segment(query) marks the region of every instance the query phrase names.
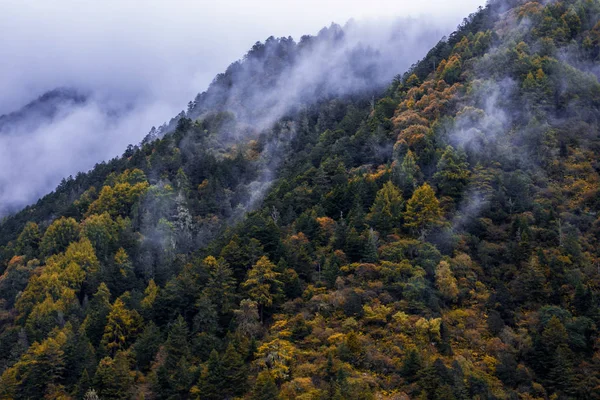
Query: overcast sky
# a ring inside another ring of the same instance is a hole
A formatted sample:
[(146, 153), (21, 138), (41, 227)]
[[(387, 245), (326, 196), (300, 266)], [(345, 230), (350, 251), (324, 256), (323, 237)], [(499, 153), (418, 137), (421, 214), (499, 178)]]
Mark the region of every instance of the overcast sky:
[(252, 44), (269, 36), (291, 36), (297, 39), (303, 34), (313, 34), (333, 21), (342, 24), (351, 18), (362, 20), (403, 16), (428, 15), (444, 24), (456, 25), (467, 15), (483, 4), (484, 0), (449, 1), (445, 0), (248, 0), (190, 1), (120, 0), (92, 1), (57, 0), (50, 1), (29, 0), (1, 0), (0, 5), (0, 88), (0, 114), (13, 110), (45, 91), (60, 86), (70, 86), (103, 91), (120, 96), (151, 98), (165, 103), (165, 119), (173, 106), (179, 110), (197, 93), (205, 89), (216, 73), (221, 72), (233, 61), (241, 57)]
[[(94, 164), (121, 154), (127, 145), (139, 143), (153, 125), (158, 126), (177, 114), (200, 92), (204, 91), (217, 73), (223, 72), (229, 64), (241, 58), (256, 41), (263, 41), (270, 36), (291, 36), (298, 41), (303, 34), (317, 34), (321, 28), (335, 22), (343, 25), (352, 18), (361, 23), (367, 36), (375, 38), (398, 18), (422, 18), (412, 25), (419, 30), (448, 34), (469, 14), (475, 11), (485, 0), (442, 1), (438, 0), (217, 0), (206, 1), (108, 0), (86, 1), (64, 0), (0, 0), (0, 114), (14, 111), (47, 91), (60, 87), (69, 87), (92, 95), (85, 107), (66, 107), (53, 122), (34, 129), (27, 126), (14, 126), (10, 133), (0, 132), (0, 211), (22, 207), (55, 188), (62, 178), (91, 169)], [(401, 73), (419, 57), (408, 49), (418, 48), (421, 56), (438, 40), (429, 33), (427, 43), (421, 43), (417, 32), (413, 31), (411, 48), (407, 42), (402, 51), (387, 50), (393, 73)], [(107, 114), (107, 109), (120, 111)], [(411, 40), (405, 37), (395, 41)]]

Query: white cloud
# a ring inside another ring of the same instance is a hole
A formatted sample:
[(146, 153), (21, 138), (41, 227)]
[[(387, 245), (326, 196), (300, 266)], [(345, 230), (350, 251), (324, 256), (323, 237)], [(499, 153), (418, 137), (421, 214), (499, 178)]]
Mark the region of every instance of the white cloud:
[[(332, 22), (343, 24), (351, 18), (370, 24), (375, 31), (391, 24), (393, 17), (422, 16), (440, 26), (440, 32), (450, 33), (463, 17), (475, 11), (481, 0), (468, 0), (458, 4), (445, 1), (360, 0), (218, 1), (189, 1), (123, 0), (89, 1), (59, 0), (53, 1), (5, 0), (0, 3), (0, 89), (0, 115), (15, 110), (47, 91), (59, 87), (71, 87), (93, 94), (92, 100), (84, 107), (61, 117), (54, 124), (31, 131), (0, 136), (0, 213), (5, 206), (25, 205), (56, 186), (63, 177), (91, 168), (96, 163), (121, 154), (127, 144), (140, 142), (152, 125), (158, 125), (176, 115), (198, 93), (204, 91), (217, 73), (223, 72), (230, 63), (241, 58), (254, 43), (270, 36), (292, 36), (298, 41), (303, 34), (314, 34)], [(117, 120), (106, 115), (106, 104), (112, 108), (129, 110)], [(408, 66), (415, 60), (405, 60), (399, 65)]]

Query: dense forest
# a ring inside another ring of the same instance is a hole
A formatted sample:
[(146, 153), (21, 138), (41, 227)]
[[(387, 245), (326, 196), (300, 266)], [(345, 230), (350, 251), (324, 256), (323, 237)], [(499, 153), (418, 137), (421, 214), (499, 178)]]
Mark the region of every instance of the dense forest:
[[(281, 110), (271, 122), (263, 108), (277, 106), (277, 98), (260, 99), (255, 94), (285, 80), (285, 66), (324, 37), (344, 35), (337, 25), (296, 43), (290, 38), (268, 38), (227, 70), (181, 114), (117, 158), (63, 181), (53, 193), (0, 222), (0, 399), (528, 399), (600, 399), (600, 54), (600, 2), (596, 0), (529, 1), (494, 0), (464, 20), (454, 33), (440, 41), (424, 58), (385, 86), (357, 84), (356, 90), (328, 90), (326, 82), (316, 82), (295, 106)], [(363, 60), (356, 70), (359, 82), (375, 81), (367, 47), (348, 59)]]

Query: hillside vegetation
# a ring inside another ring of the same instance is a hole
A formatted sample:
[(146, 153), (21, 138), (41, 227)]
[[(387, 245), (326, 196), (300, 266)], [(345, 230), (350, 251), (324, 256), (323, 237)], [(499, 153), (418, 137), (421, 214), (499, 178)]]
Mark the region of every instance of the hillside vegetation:
[[(235, 399), (600, 399), (600, 82), (600, 3), (596, 0), (530, 1), (494, 1), (467, 18), (455, 32), (432, 48), (426, 57), (388, 85), (311, 94), (315, 100), (287, 109), (265, 128), (263, 109), (254, 113), (244, 93), (254, 93), (312, 40), (296, 44), (285, 38), (259, 43), (170, 124), (118, 158), (63, 182), (54, 192), (0, 224), (0, 399)], [(362, 82), (371, 79), (371, 68), (356, 71)]]

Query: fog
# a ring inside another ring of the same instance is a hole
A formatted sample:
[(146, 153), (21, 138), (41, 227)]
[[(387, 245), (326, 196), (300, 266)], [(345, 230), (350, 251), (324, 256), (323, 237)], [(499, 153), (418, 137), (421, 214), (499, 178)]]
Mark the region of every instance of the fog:
[[(193, 2), (125, 1), (91, 2), (61, 1), (49, 2), (8, 0), (0, 3), (0, 56), (3, 60), (0, 66), (0, 115), (16, 111), (45, 92), (60, 87), (72, 88), (88, 97), (85, 102), (61, 107), (53, 117), (39, 122), (4, 126), (0, 132), (0, 214), (26, 205), (54, 188), (62, 178), (90, 168), (97, 162), (119, 155), (129, 143), (139, 143), (152, 126), (161, 124), (186, 108), (187, 102), (206, 89), (216, 74), (225, 70), (230, 63), (241, 58), (256, 41), (263, 41), (270, 36), (291, 36), (298, 41), (303, 34), (317, 34), (321, 28), (334, 21), (341, 24), (352, 18), (359, 21), (366, 38), (386, 37), (379, 33), (396, 25), (392, 21), (397, 17), (418, 19), (429, 34), (423, 45), (423, 54), (428, 50), (434, 29), (440, 36), (450, 33), (465, 16), (474, 11), (483, 1), (464, 1), (460, 4), (429, 0), (420, 2), (378, 0), (367, 2), (357, 0), (307, 1), (199, 1)], [(386, 62), (399, 73), (418, 58), (414, 51), (404, 51), (396, 60), (388, 55)], [(410, 48), (418, 48), (419, 32), (412, 31)], [(394, 47), (378, 46), (388, 51)]]

